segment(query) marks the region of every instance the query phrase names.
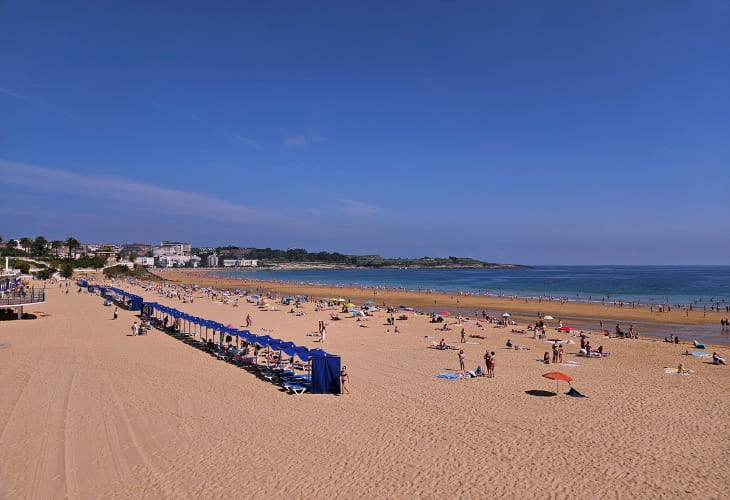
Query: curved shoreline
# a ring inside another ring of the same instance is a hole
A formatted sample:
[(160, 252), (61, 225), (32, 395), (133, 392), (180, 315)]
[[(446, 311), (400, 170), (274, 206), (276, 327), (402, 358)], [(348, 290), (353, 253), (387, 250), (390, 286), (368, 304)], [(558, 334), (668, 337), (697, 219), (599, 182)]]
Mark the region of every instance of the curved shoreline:
[(534, 321), (538, 312), (553, 316), (556, 322), (561, 318), (604, 321), (606, 329), (612, 330), (614, 322), (618, 321), (623, 323), (636, 322), (666, 325), (687, 325), (718, 326), (725, 314), (715, 311), (691, 311), (665, 310), (661, 312), (646, 307), (637, 307), (555, 300), (539, 300), (523, 297), (504, 297), (451, 293), (447, 291), (416, 291), (403, 289), (322, 285), (309, 283), (225, 277), (216, 276), (209, 270), (156, 270), (156, 274), (161, 278), (187, 285), (213, 286), (226, 289), (249, 288), (256, 291), (272, 291), (288, 294), (299, 294), (318, 297), (341, 297), (356, 302), (370, 300), (391, 305), (405, 304), (411, 307), (429, 310), (436, 308), (454, 309), (465, 313), (485, 309), (493, 311), (509, 312), (519, 317)]

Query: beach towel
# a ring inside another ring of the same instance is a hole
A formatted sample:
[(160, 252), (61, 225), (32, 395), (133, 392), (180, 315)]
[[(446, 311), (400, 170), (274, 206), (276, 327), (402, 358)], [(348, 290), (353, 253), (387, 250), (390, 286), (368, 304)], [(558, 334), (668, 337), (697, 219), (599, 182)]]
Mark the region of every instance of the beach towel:
[(673, 368), (665, 367), (664, 369), (665, 373), (669, 374), (673, 374), (688, 375), (695, 373), (694, 372), (693, 370), (684, 370), (684, 372), (680, 373), (679, 372), (677, 368)]
[(698, 351), (691, 354), (694, 356), (705, 358), (709, 358), (713, 356), (712, 355), (708, 353)]
[(580, 363), (568, 361), (564, 363), (561, 363), (562, 366), (569, 367), (577, 367), (581, 366)]
[(582, 398), (586, 398), (588, 397), (584, 395), (579, 392), (575, 389), (571, 387), (571, 389), (566, 393), (565, 394), (570, 396), (573, 397)]
[(435, 377), (450, 380), (454, 380), (467, 378), (471, 378), (470, 375), (466, 374), (458, 373), (443, 373), (439, 374), (436, 374)]
[(463, 343), (467, 344), (478, 345), (479, 343), (480, 342), (471, 341), (467, 341)]

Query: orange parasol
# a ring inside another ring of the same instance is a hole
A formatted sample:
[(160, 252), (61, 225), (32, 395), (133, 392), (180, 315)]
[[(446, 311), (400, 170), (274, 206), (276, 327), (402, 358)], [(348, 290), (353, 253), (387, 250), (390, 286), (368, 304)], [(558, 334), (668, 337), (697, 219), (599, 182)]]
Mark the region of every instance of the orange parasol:
[(568, 375), (561, 372), (550, 372), (542, 375), (543, 377), (557, 381), (556, 382), (556, 394), (558, 391), (558, 381), (562, 380), (569, 383), (574, 379)]

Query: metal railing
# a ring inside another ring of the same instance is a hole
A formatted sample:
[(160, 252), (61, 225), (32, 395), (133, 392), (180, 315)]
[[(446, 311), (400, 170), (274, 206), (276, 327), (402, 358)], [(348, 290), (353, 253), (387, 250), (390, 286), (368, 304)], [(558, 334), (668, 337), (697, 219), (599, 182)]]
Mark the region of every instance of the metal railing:
[(22, 305), (36, 303), (45, 302), (45, 289), (37, 289), (33, 288), (29, 290), (17, 291), (5, 291), (0, 294), (0, 307), (4, 307)]

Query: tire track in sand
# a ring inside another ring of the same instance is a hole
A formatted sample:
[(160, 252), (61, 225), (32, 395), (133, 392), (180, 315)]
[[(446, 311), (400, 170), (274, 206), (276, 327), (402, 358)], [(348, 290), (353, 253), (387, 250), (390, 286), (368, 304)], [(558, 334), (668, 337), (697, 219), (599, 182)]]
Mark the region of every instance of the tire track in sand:
[[(66, 372), (56, 378), (52, 394), (45, 417), (46, 424), (43, 429), (38, 450), (38, 456), (32, 476), (30, 498), (51, 498), (57, 496), (59, 492), (54, 491), (54, 483), (48, 479), (59, 479), (62, 472), (65, 468), (65, 447), (62, 443), (64, 433), (60, 430), (65, 428), (66, 417), (69, 405), (70, 393), (75, 375), (73, 372)], [(68, 491), (65, 491), (63, 496), (68, 497)]]
[[(107, 428), (107, 437), (115, 434), (109, 431), (110, 423), (121, 421), (121, 425), (115, 426), (118, 434), (125, 435), (135, 452), (146, 469), (151, 482), (147, 484), (141, 484), (142, 490), (142, 496), (150, 495), (154, 497), (162, 497), (162, 491), (144, 491), (151, 487), (155, 487), (153, 483), (159, 481), (161, 476), (157, 468), (148, 455), (137, 433), (134, 429), (134, 426), (111, 378), (104, 375), (103, 393), (104, 401), (113, 403), (113, 413), (105, 404), (105, 424)], [(119, 439), (115, 439), (115, 449), (110, 448), (112, 458), (119, 470), (124, 467), (126, 475), (134, 473), (122, 456), (121, 461), (119, 455), (131, 447), (122, 444)]]

